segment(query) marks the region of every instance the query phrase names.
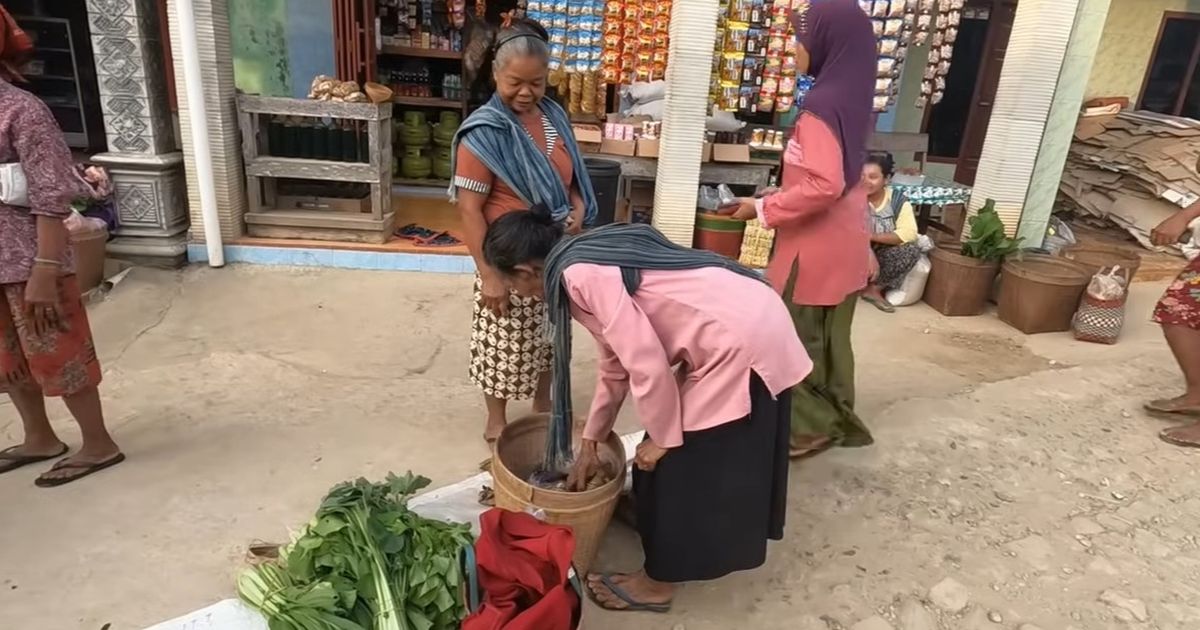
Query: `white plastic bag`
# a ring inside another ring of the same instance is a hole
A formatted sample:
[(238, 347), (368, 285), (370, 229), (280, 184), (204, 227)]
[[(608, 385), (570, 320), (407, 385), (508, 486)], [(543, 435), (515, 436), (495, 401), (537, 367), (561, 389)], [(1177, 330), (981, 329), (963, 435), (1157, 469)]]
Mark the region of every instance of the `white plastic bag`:
[(1087, 288), (1087, 294), (1094, 299), (1102, 301), (1108, 301), (1120, 299), (1125, 294), (1127, 281), (1127, 272), (1122, 275), (1121, 267), (1115, 266), (1108, 270), (1102, 270), (1093, 276)]
[(885, 297), (891, 306), (908, 306), (920, 301), (923, 295), (931, 268), (931, 263), (927, 256), (923, 255), (905, 277), (899, 289), (887, 291)]
[(22, 166), (18, 163), (0, 164), (0, 203), (12, 206), (28, 207), (27, 182)]

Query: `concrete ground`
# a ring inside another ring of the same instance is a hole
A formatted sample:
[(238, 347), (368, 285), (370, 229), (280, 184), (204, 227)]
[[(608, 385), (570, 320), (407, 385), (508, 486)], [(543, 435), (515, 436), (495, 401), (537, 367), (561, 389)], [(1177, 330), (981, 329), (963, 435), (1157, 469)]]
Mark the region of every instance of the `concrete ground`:
[[(861, 410), (878, 437), (873, 448), (837, 451), (793, 466), (789, 533), (759, 570), (682, 589), (669, 616), (587, 613), (589, 629), (1001, 630), (1184, 629), (1200, 627), (1200, 502), (1195, 453), (1164, 445), (1154, 435), (1163, 425), (1140, 412), (1141, 400), (1173, 392), (1180, 379), (1156, 328), (1144, 321), (1161, 286), (1137, 285), (1124, 338), (1113, 348), (1074, 342), (1066, 334), (1023, 338), (991, 316), (949, 321), (918, 305), (889, 317), (865, 307), (856, 325)], [(137, 269), (91, 312), (106, 372), (103, 389), (108, 416), (129, 461), (87, 481), (48, 491), (31, 485), (42, 466), (0, 476), (0, 627), (45, 630), (136, 630), (233, 595), (245, 547), (254, 539), (280, 540), (309, 517), (328, 486), (351, 477), (411, 469), (446, 485), (472, 474), (485, 452), (479, 396), (466, 381), (469, 277), (344, 271), (233, 267), (166, 272)], [(629, 531), (614, 525), (598, 564), (615, 570), (637, 566), (639, 551)], [(7, 401), (0, 407), (0, 443), (18, 439), (20, 424)], [(591, 343), (581, 342), (577, 355), (583, 405), (591, 379)], [(51, 412), (69, 443), (78, 444), (77, 433), (60, 403)]]

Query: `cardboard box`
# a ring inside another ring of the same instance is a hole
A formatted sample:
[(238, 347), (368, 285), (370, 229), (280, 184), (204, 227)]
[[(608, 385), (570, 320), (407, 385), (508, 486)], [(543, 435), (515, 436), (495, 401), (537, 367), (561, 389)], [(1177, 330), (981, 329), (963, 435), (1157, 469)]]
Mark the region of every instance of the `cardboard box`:
[(711, 162), (713, 159), (713, 143), (709, 142), (704, 142), (701, 155), (701, 162), (704, 163)]
[(602, 140), (600, 147), (600, 152), (606, 154), (631, 157), (636, 155), (637, 145), (636, 141), (630, 140), (617, 140), (606, 138)]
[(638, 157), (653, 158), (658, 159), (660, 142), (657, 138), (651, 139), (641, 138), (637, 140), (637, 146), (636, 153)]
[(601, 151), (601, 146), (603, 139), (603, 135), (599, 127), (590, 125), (573, 125), (572, 129), (576, 140), (580, 147), (580, 150), (585, 153), (596, 153)]
[(343, 198), (316, 196), (286, 195), (278, 195), (275, 204), (276, 209), (293, 209), (331, 211), (355, 213), (367, 213), (371, 211), (370, 196), (359, 198)]
[(750, 163), (750, 146), (743, 144), (714, 144), (712, 151), (712, 160), (716, 162), (741, 163)]

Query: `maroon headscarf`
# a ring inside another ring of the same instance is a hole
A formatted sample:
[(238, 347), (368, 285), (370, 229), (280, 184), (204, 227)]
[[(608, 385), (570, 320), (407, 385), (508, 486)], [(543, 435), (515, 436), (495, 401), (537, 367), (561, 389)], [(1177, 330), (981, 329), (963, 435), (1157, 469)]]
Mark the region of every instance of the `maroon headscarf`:
[(859, 181), (867, 151), (867, 141), (872, 131), (874, 86), (876, 75), (876, 41), (871, 22), (855, 0), (809, 0), (807, 10), (797, 8), (792, 17), (798, 41), (808, 52), (811, 60), (808, 74), (814, 77), (814, 84), (803, 100), (802, 109), (815, 115), (829, 126), (842, 145), (846, 187), (847, 191)]
[(19, 71), (33, 54), (33, 42), (27, 33), (18, 26), (15, 20), (1, 4), (0, 7), (0, 79), (9, 81), (16, 80), (24, 80)]

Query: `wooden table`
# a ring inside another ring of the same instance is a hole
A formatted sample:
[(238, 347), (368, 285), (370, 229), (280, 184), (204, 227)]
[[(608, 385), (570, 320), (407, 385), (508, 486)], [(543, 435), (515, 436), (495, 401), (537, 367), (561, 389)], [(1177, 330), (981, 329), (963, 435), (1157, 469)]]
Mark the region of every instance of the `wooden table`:
[[(700, 184), (722, 184), (752, 186), (757, 190), (767, 187), (770, 181), (770, 175), (777, 162), (756, 161), (749, 163), (706, 162), (701, 165)], [(628, 182), (635, 180), (653, 181), (657, 178), (658, 160), (649, 158), (621, 156), (605, 154), (589, 154), (588, 158), (607, 160), (619, 163), (621, 167), (621, 175), (618, 188), (618, 199), (622, 200), (628, 197)]]

